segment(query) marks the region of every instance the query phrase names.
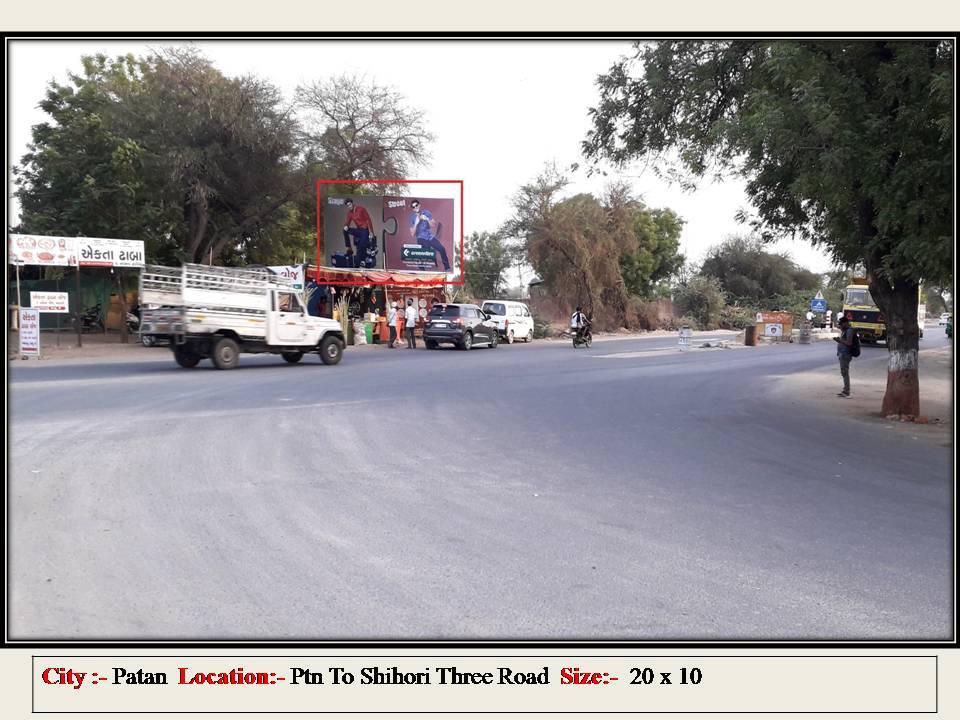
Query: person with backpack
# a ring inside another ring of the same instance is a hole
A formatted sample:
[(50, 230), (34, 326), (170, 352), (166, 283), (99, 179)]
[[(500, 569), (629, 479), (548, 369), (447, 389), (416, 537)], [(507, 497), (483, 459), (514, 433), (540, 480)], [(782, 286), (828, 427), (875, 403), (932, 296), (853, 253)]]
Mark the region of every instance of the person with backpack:
[(855, 331), (850, 325), (849, 319), (844, 316), (839, 319), (840, 335), (834, 339), (837, 343), (837, 354), (839, 361), (841, 374), (843, 381), (843, 390), (836, 395), (846, 398), (850, 396), (850, 386), (849, 369), (851, 358), (860, 356), (860, 341)]

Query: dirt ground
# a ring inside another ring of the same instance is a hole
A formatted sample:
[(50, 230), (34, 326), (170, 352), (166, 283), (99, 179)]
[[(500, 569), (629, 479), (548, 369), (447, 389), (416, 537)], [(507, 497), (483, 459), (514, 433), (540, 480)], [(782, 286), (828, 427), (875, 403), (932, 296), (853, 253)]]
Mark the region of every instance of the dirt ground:
[(898, 419), (888, 419), (881, 414), (881, 405), (886, 386), (887, 368), (886, 353), (877, 357), (853, 359), (850, 370), (852, 395), (848, 398), (840, 398), (835, 394), (843, 387), (838, 364), (816, 370), (784, 376), (780, 391), (794, 402), (814, 406), (818, 409), (840, 414), (852, 420), (877, 424), (887, 429), (948, 446), (952, 444), (953, 430), (953, 346), (921, 350), (919, 364), (920, 394), (920, 422), (902, 422)]
[[(52, 331), (42, 331), (40, 341), (41, 355), (40, 362), (53, 359), (60, 360), (90, 360), (111, 357), (136, 357), (143, 356), (148, 358), (154, 355), (158, 348), (145, 348), (138, 340), (136, 335), (130, 335), (128, 344), (121, 343), (119, 332), (101, 333), (85, 333), (82, 337), (82, 346), (78, 347), (76, 332), (64, 331), (60, 333), (58, 346), (57, 334)], [(8, 330), (7, 354), (8, 360), (24, 362), (39, 362), (36, 358), (20, 360), (18, 332)]]

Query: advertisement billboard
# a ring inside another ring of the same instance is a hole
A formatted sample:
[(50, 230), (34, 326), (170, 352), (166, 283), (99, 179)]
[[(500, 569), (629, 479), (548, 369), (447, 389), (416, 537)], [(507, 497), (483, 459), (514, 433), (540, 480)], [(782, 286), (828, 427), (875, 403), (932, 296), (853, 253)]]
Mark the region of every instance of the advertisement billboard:
[(395, 228), (394, 233), (385, 235), (385, 262), (387, 270), (442, 272), (451, 272), (454, 255), (453, 237), (454, 233), (454, 201), (450, 198), (384, 196), (383, 220), (386, 226)]
[(336, 194), (322, 198), (322, 228), (324, 264), (329, 267), (362, 268), (395, 271), (451, 272), (454, 259), (454, 200), (450, 198), (437, 198), (417, 196)]
[(322, 214), (324, 264), (331, 267), (383, 269), (383, 255), (380, 240), (384, 232), (383, 209), (383, 197), (379, 195), (351, 195), (339, 194), (324, 198)]
[(75, 266), (77, 253), (77, 238), (10, 234), (8, 246), (9, 250), (9, 261), (15, 264), (53, 266)]

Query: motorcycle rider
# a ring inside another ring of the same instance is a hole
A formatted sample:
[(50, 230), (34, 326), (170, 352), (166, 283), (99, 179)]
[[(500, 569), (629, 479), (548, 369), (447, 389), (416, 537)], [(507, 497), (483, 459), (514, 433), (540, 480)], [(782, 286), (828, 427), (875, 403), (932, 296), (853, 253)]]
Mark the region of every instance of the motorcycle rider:
[(575, 331), (576, 339), (578, 342), (582, 339), (583, 333), (589, 326), (590, 322), (586, 315), (582, 312), (582, 308), (578, 305), (575, 311), (571, 317), (570, 324), (571, 330)]

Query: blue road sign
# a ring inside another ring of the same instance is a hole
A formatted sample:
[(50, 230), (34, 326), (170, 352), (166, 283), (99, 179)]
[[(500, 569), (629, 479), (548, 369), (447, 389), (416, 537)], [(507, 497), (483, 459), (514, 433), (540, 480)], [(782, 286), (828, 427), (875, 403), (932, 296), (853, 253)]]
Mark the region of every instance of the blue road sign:
[(827, 307), (827, 303), (826, 299), (822, 298), (815, 298), (811, 300), (810, 307), (813, 312), (817, 312), (822, 313), (826, 311)]

